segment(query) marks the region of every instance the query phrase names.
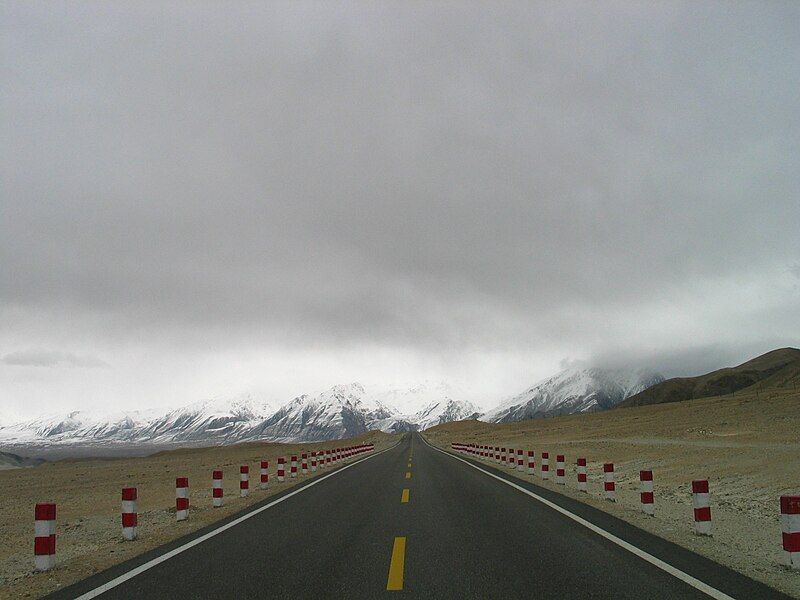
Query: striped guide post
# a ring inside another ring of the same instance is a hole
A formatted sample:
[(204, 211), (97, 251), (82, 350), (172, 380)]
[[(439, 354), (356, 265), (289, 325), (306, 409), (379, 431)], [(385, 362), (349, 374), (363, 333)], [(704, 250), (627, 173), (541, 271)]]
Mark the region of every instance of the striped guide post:
[(189, 508), (188, 479), (187, 477), (178, 477), (176, 480), (176, 521), (182, 521), (188, 519)]
[(605, 499), (614, 502), (616, 498), (615, 475), (613, 463), (606, 463), (603, 465), (604, 477), (604, 485)]
[(501, 448), (500, 458), (499, 463), (501, 465), (505, 463), (507, 459), (507, 452), (506, 448)]
[(308, 453), (304, 451), (301, 455), (301, 471), (303, 475), (309, 474), (308, 473)]
[(212, 474), (213, 486), (212, 488), (213, 508), (222, 507), (224, 503), (223, 492), (223, 470), (214, 470)]
[(495, 462), (499, 464), (502, 460), (501, 448), (499, 446), (495, 447)]
[(290, 470), (290, 474), (291, 478), (295, 478), (297, 477), (298, 469), (298, 458), (296, 455), (292, 455), (291, 458)]
[(654, 516), (654, 489), (652, 469), (648, 468), (649, 469), (640, 470), (640, 499), (643, 512), (648, 515)]
[(316, 473), (317, 469), (317, 451), (312, 451), (311, 454), (311, 471)]
[(535, 473), (535, 468), (534, 451), (528, 449), (527, 453), (528, 461), (528, 474), (533, 476)]
[(519, 471), (523, 471), (524, 469), (524, 452), (522, 449), (518, 449), (517, 452), (517, 470)]
[(269, 460), (261, 460), (260, 463), (260, 489), (264, 490), (268, 488), (269, 480)]
[(279, 482), (284, 482), (285, 478), (285, 457), (279, 457), (277, 460), (277, 478)]
[(331, 454), (331, 450), (326, 448), (325, 453), (325, 460), (326, 466), (330, 465), (332, 459)]
[(249, 465), (242, 465), (240, 468), (240, 497), (247, 497), (249, 494)]
[(513, 470), (515, 467), (515, 449), (511, 448), (509, 450), (508, 456), (507, 467)]
[(45, 571), (49, 570), (55, 566), (56, 536), (56, 504), (52, 503), (37, 503), (35, 506), (35, 528), (34, 555), (35, 569), (38, 571)]
[(577, 484), (578, 490), (583, 492), (587, 492), (587, 463), (586, 458), (577, 458)]
[(565, 455), (557, 455), (556, 460), (556, 476), (555, 480), (556, 484), (565, 485), (566, 481), (565, 474)]
[(781, 527), (782, 531), (782, 544), (784, 555), (784, 564), (790, 568), (800, 570), (800, 496), (787, 496), (780, 496)]
[(130, 541), (137, 539), (138, 514), (137, 507), (137, 488), (133, 487), (122, 488), (122, 534), (124, 539)]
[(549, 452), (541, 452), (541, 475), (542, 479), (547, 480), (550, 478), (549, 465)]
[(712, 535), (712, 524), (710, 504), (710, 496), (708, 480), (694, 480), (692, 483), (692, 500), (694, 512), (695, 532), (698, 535), (704, 535), (708, 536)]

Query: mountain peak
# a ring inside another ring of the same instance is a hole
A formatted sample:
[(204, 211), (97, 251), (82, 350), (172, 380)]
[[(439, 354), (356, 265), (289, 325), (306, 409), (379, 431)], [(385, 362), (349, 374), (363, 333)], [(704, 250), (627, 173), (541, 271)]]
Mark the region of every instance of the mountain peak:
[(658, 372), (647, 369), (613, 369), (575, 365), (566, 368), (552, 376), (538, 383), (522, 393), (507, 400), (480, 418), (490, 422), (505, 422), (608, 409), (623, 401), (627, 398), (665, 380)]

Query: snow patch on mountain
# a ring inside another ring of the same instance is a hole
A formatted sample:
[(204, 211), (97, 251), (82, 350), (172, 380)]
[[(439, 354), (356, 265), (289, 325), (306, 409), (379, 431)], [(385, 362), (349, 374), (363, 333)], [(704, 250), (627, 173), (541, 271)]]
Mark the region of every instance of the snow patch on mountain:
[(482, 416), (481, 420), (489, 422), (508, 422), (601, 410), (611, 408), (625, 399), (664, 380), (663, 376), (655, 371), (644, 369), (631, 370), (592, 368), (568, 368), (528, 389), (524, 392), (505, 401)]
[(107, 444), (128, 445), (142, 443), (157, 445), (184, 444), (188, 445), (233, 443), (241, 441), (269, 440), (280, 441), (312, 441), (338, 439), (376, 430), (395, 433), (411, 431), (452, 420), (467, 418), (478, 413), (473, 404), (452, 398), (453, 388), (445, 384), (423, 384), (405, 389), (367, 389), (358, 382), (331, 387), (318, 393), (300, 395), (282, 406), (246, 394), (223, 400), (205, 400), (165, 412), (153, 411), (106, 414), (78, 411), (36, 419), (7, 426), (0, 426), (0, 444), (13, 445), (67, 446), (71, 444)]

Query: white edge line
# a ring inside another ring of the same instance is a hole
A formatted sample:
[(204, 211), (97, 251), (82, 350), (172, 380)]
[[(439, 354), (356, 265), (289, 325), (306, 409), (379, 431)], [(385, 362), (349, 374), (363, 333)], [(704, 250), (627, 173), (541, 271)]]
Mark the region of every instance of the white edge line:
[(596, 533), (651, 564), (713, 598), (717, 600), (735, 600), (734, 598), (716, 589), (660, 559), (614, 535), (556, 504), (534, 493), (523, 487), (496, 475), (458, 456), (441, 449), (428, 442), (424, 437), (420, 436), (428, 446), (450, 457), (460, 461), (491, 477), (520, 491)]
[(103, 584), (96, 588), (77, 597), (76, 600), (90, 600), (116, 587), (140, 574), (201, 543), (221, 533), (311, 487), (322, 481), (364, 461), (377, 456), (397, 446), (396, 444), (378, 452), (364, 457), (354, 462), (342, 466), (336, 470), (323, 476), (310, 480), (308, 484), (285, 495), (238, 518), (194, 539), (179, 547), (169, 551)]

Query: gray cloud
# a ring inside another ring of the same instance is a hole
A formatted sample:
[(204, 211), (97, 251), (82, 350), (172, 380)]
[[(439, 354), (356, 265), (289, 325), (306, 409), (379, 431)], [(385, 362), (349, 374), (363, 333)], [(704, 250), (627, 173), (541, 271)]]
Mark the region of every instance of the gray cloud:
[(82, 356), (78, 356), (68, 352), (51, 351), (41, 350), (29, 350), (25, 351), (17, 351), (6, 354), (0, 359), (4, 364), (16, 366), (55, 367), (60, 366), (80, 368), (106, 368), (109, 366), (106, 362), (94, 357)]
[[(134, 371), (185, 367), (174, 356), (212, 355), (226, 385), (244, 376), (231, 365), (260, 354), (274, 356), (303, 349), (297, 360), (326, 365), (345, 349), (362, 357), (382, 347), (441, 367), (443, 375), (462, 373), (475, 355), (509, 356), (480, 386), (521, 386), (555, 368), (563, 355), (603, 362), (645, 354), (665, 370), (677, 369), (689, 351), (702, 352), (707, 364), (727, 360), (729, 347), (755, 352), (771, 340), (798, 340), (796, 280), (790, 270), (800, 255), (800, 168), (798, 7), (792, 3), (718, 5), (698, 3), (612, 3), (393, 6), (278, 3), (262, 6), (173, 8), (106, 3), (75, 8), (6, 4), (3, 21), (2, 218), (0, 222), (0, 317), (13, 324), (0, 342), (64, 347), (77, 338), (88, 354), (116, 355)], [(302, 389), (304, 381), (292, 375), (271, 374), (274, 390)], [(326, 378), (339, 379), (339, 368), (329, 367)], [(404, 375), (414, 378), (419, 366), (408, 366)]]

